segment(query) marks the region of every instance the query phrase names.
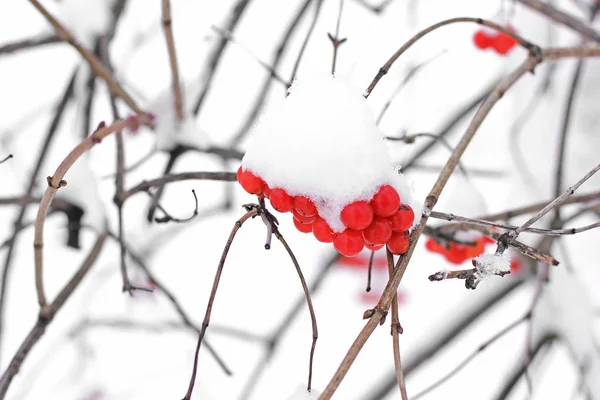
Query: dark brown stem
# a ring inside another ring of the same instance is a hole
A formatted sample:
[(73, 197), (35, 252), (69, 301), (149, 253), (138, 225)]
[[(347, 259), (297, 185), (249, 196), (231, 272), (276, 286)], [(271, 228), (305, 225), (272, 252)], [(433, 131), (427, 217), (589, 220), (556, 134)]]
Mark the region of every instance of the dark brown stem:
[(182, 400), (190, 400), (193, 392), (197, 370), (199, 353), (204, 336), (209, 324), (213, 306), (224, 265), (230, 248), (237, 232), (248, 219), (258, 215), (258, 209), (254, 208), (250, 210), (241, 218), (236, 222), (227, 241), (218, 266), (211, 291), (205, 315), (198, 338), (198, 340), (195, 352), (191, 379), (186, 393)]
[(11, 53), (26, 49), (30, 49), (42, 46), (48, 44), (59, 43), (63, 41), (56, 35), (46, 35), (43, 36), (26, 39), (0, 46), (0, 55), (8, 54)]

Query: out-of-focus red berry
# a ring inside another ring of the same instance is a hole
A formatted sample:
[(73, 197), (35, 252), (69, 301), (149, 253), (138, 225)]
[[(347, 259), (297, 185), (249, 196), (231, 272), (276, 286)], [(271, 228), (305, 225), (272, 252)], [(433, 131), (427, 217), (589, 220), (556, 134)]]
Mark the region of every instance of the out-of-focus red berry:
[(333, 242), (335, 249), (343, 255), (347, 257), (351, 257), (355, 256), (361, 252), (364, 247), (364, 240), (360, 231), (349, 229), (347, 229), (336, 237)]
[(414, 213), (411, 207), (403, 203), (399, 208), (397, 212), (392, 215), (389, 219), (392, 225), (392, 230), (396, 232), (403, 232), (408, 230), (412, 226), (414, 219)]
[(317, 216), (317, 209), (313, 202), (309, 198), (302, 196), (294, 196), (294, 207), (296, 211), (306, 217)]
[(444, 254), (447, 261), (448, 261), (454, 264), (460, 264), (464, 262), (464, 261), (468, 259), (464, 246), (460, 246), (455, 243), (450, 243), (450, 247), (448, 251)]
[(327, 223), (323, 218), (317, 217), (313, 224), (313, 233), (316, 239), (322, 242), (326, 243), (330, 243), (334, 240), (336, 235)]
[(280, 188), (275, 188), (270, 191), (269, 199), (273, 208), (279, 212), (283, 213), (292, 211), (294, 207), (294, 200), (292, 196), (288, 195), (286, 191)]
[(442, 253), (447, 250), (444, 246), (433, 239), (429, 238), (426, 242), (425, 247), (426, 245), (426, 249), (432, 252), (437, 253)]
[(263, 180), (258, 177), (251, 172), (240, 167), (237, 173), (237, 177), (238, 181), (241, 185), (248, 193), (257, 195), (261, 194), (264, 184)]
[(382, 217), (388, 217), (392, 215), (397, 211), (400, 204), (400, 198), (396, 190), (392, 186), (388, 185), (383, 185), (370, 201), (370, 204), (375, 214)]
[(474, 35), (473, 37), (473, 41), (476, 47), (480, 49), (486, 49), (492, 45), (493, 37), (489, 36), (486, 32), (482, 30), (478, 30)]
[(304, 233), (308, 233), (312, 232), (312, 223), (303, 223), (298, 220), (294, 217), (293, 220), (294, 224), (299, 231)]
[(517, 42), (514, 38), (504, 33), (500, 32), (494, 39), (492, 45), (495, 51), (499, 54), (504, 55), (508, 53), (512, 48), (514, 48)]
[(340, 216), (342, 221), (346, 227), (352, 230), (362, 230), (369, 226), (373, 220), (374, 215), (372, 207), (365, 201), (357, 201), (346, 206), (341, 212)]
[(463, 245), (462, 246), (465, 250), (465, 254), (467, 258), (473, 258), (478, 256), (484, 252), (485, 248), (485, 244), (482, 237), (475, 242), (475, 246)]
[(394, 232), (391, 237), (387, 242), (387, 246), (392, 254), (400, 255), (406, 253), (410, 245), (410, 238), (408, 232)]
[(384, 244), (391, 238), (392, 232), (391, 223), (385, 218), (379, 217), (375, 217), (370, 225), (362, 231), (365, 242), (371, 244)]

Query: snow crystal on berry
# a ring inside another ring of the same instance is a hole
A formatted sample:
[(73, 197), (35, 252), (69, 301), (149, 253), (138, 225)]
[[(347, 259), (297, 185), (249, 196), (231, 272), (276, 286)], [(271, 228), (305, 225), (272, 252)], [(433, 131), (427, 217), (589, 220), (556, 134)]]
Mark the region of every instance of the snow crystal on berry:
[(253, 145), (243, 158), (242, 167), (259, 177), (271, 188), (282, 188), (291, 196), (304, 196), (310, 199), (317, 208), (319, 216), (327, 222), (334, 232), (342, 232), (346, 228), (340, 215), (345, 206), (358, 201), (369, 202), (382, 186), (389, 185), (399, 193), (401, 204), (408, 204), (419, 216), (421, 207), (413, 198), (404, 177), (395, 171), (384, 143), (383, 135), (377, 127), (373, 115), (360, 91), (349, 84), (342, 78), (329, 75), (295, 80), (286, 99), (263, 116), (255, 130)]

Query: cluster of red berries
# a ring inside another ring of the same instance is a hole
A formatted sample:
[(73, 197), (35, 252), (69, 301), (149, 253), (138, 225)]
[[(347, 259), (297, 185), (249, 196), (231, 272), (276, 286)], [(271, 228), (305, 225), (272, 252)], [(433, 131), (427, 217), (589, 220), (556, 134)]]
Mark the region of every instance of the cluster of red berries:
[[(492, 33), (485, 30), (479, 30), (473, 35), (473, 40), (476, 47), (483, 50), (486, 49), (491, 48), (499, 54), (504, 55), (508, 53), (518, 42), (512, 37), (502, 32), (494, 32)], [(511, 31), (515, 31), (511, 26), (506, 27)]]
[(298, 230), (305, 233), (312, 233), (318, 241), (334, 244), (335, 249), (343, 255), (349, 257), (357, 255), (366, 247), (371, 250), (379, 250), (386, 244), (390, 252), (397, 255), (406, 253), (410, 244), (408, 229), (413, 225), (414, 213), (410, 206), (401, 203), (400, 196), (392, 186), (383, 185), (370, 201), (357, 201), (346, 206), (341, 212), (340, 217), (347, 229), (340, 233), (334, 232), (325, 220), (319, 216), (317, 208), (309, 198), (302, 196), (291, 196), (283, 188), (270, 188), (262, 179), (251, 172), (240, 167), (237, 173), (237, 180), (248, 193), (268, 198), (273, 208), (282, 213), (291, 212), (293, 216), (293, 222)]
[(426, 243), (426, 247), (429, 251), (443, 255), (449, 263), (460, 264), (469, 259), (475, 258), (484, 252), (486, 244), (493, 243), (495, 241), (483, 235), (479, 239), (475, 240), (475, 246), (451, 242), (446, 246), (436, 241), (432, 238), (429, 238)]

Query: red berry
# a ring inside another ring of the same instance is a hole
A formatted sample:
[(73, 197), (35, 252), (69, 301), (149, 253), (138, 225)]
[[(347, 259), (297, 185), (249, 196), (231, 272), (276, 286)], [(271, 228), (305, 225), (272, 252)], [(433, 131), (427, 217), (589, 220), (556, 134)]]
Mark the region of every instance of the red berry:
[(484, 252), (485, 248), (485, 243), (484, 245), (483, 239), (479, 238), (475, 243), (475, 246), (464, 245), (464, 247), (465, 253), (467, 258), (473, 258), (478, 256)]
[(294, 199), (294, 206), (297, 212), (306, 217), (309, 217), (317, 215), (317, 209), (314, 204), (309, 198), (302, 196), (295, 196)]
[(282, 213), (289, 212), (293, 210), (294, 205), (294, 201), (293, 197), (287, 194), (286, 191), (280, 188), (276, 188), (271, 190), (269, 197), (271, 204), (275, 210)]
[(295, 219), (304, 224), (311, 224), (316, 220), (317, 216), (318, 215), (315, 215), (308, 217), (301, 214), (296, 210), (298, 209), (293, 209), (292, 212), (294, 216)]
[(384, 244), (377, 244), (365, 243), (365, 247), (369, 249), (369, 250), (376, 251), (382, 248), (383, 248)]
[(293, 218), (293, 220), (294, 224), (299, 231), (304, 233), (308, 233), (312, 232), (312, 223), (304, 223), (299, 221), (295, 218)]
[(518, 42), (512, 37), (504, 33), (500, 33), (493, 39), (492, 45), (495, 51), (499, 54), (504, 55), (508, 53)]
[(357, 201), (346, 206), (341, 212), (340, 216), (342, 221), (347, 228), (354, 230), (362, 230), (369, 226), (373, 220), (374, 215), (372, 207), (365, 201)]
[(389, 219), (392, 225), (392, 230), (396, 232), (403, 232), (407, 230), (412, 226), (414, 219), (414, 213), (411, 207), (405, 204), (402, 204), (396, 213), (392, 215)]
[(271, 194), (272, 190), (265, 182), (263, 186), (263, 192), (262, 190), (264, 197), (265, 197), (269, 198)]
[(391, 237), (387, 242), (387, 246), (391, 253), (394, 254), (399, 255), (403, 254), (407, 252), (410, 245), (410, 238), (408, 232), (394, 232)]
[(483, 236), (483, 237), (482, 241), (483, 239), (484, 244), (489, 244), (496, 243), (495, 240), (486, 236)]
[(327, 223), (323, 218), (317, 217), (313, 224), (313, 233), (316, 239), (321, 242), (327, 243), (331, 243), (335, 239), (336, 235)]
[(383, 185), (379, 190), (374, 196), (371, 201), (370, 204), (372, 207), (375, 214), (382, 217), (388, 217), (392, 215), (397, 211), (400, 204), (400, 198), (397, 192), (392, 186), (388, 185)]
[(462, 264), (465, 260), (469, 258), (466, 253), (466, 246), (455, 244), (457, 243), (450, 243), (449, 245), (450, 249), (446, 252), (445, 256), (446, 260), (452, 263), (457, 264)]
[(375, 217), (370, 225), (362, 231), (363, 236), (366, 243), (373, 244), (385, 244), (389, 240), (392, 235), (392, 231), (391, 224), (387, 219), (380, 217)]
[(257, 195), (261, 193), (265, 185), (263, 181), (258, 177), (248, 170), (244, 170), (240, 167), (237, 173), (237, 177), (238, 181), (241, 185), (248, 193)]
[(511, 258), (510, 263), (510, 270), (512, 274), (518, 274), (521, 272), (522, 266), (520, 260), (517, 258)]
[(347, 257), (352, 257), (360, 253), (364, 246), (364, 241), (361, 232), (356, 230), (347, 229), (336, 237), (333, 242), (335, 249), (343, 255)]
[(444, 246), (433, 239), (429, 238), (426, 242), (426, 249), (432, 252), (437, 253), (442, 253), (446, 250)]
[(476, 47), (480, 49), (485, 49), (491, 46), (492, 44), (493, 38), (489, 36), (486, 32), (482, 30), (478, 30), (473, 37), (473, 41)]

